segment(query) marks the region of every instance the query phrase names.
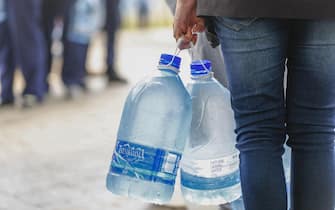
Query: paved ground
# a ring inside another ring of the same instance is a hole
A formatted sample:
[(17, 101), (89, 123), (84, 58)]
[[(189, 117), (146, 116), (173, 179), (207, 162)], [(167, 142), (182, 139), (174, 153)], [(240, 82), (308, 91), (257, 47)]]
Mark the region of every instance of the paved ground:
[[(92, 91), (81, 99), (74, 101), (65, 101), (60, 97), (61, 87), (58, 76), (51, 75), (54, 93), (45, 105), (29, 110), (22, 110), (18, 108), (0, 110), (0, 210), (111, 210), (131, 209), (138, 210), (155, 210), (156, 208), (140, 202), (114, 196), (105, 189), (105, 179), (114, 145), (119, 120), (124, 100), (129, 89), (134, 83), (154, 69), (160, 53), (165, 51), (172, 53), (174, 49), (174, 43), (170, 29), (157, 29), (155, 30), (122, 32), (119, 42), (119, 68), (123, 75), (129, 79), (130, 84), (123, 86), (117, 85), (104, 89), (104, 83), (101, 78), (91, 79), (89, 81)], [(98, 71), (102, 61), (103, 54), (98, 52), (103, 43), (98, 39), (90, 57), (92, 71)], [(184, 66), (187, 66), (188, 61), (184, 61)], [(187, 58), (187, 52), (182, 55)]]

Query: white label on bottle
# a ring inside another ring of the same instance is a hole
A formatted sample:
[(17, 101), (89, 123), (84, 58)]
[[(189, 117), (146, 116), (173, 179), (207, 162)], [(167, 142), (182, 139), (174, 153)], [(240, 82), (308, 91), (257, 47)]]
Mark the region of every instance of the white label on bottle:
[(192, 160), (185, 163), (185, 161), (182, 162), (182, 170), (187, 173), (196, 175), (197, 176), (207, 178), (212, 178), (224, 176), (232, 173), (238, 170), (239, 166), (239, 160), (238, 153), (232, 155), (221, 158), (204, 160)]
[(164, 172), (172, 174), (174, 174), (177, 170), (178, 168), (176, 167), (180, 165), (179, 164), (180, 156), (179, 158), (176, 154), (168, 153), (167, 153), (166, 157), (165, 162), (162, 167)]

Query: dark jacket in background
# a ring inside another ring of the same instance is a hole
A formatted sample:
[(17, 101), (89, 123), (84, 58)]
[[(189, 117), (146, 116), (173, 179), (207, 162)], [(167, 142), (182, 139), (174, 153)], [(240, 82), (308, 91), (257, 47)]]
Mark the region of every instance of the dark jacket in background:
[(335, 18), (335, 0), (197, 0), (197, 14), (200, 16), (213, 16), (236, 17), (259, 17), (282, 18), (312, 19), (318, 19)]

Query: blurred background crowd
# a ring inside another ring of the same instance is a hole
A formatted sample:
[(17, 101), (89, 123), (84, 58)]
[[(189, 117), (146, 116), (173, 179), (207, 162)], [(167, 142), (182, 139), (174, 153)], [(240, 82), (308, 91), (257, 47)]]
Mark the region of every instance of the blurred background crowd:
[[(118, 44), (118, 31), (122, 28), (144, 28), (155, 25), (169, 24), (168, 11), (162, 8), (163, 1), (159, 2), (152, 0), (31, 0), (0, 0), (0, 82), (1, 86), (0, 107), (17, 105), (25, 108), (35, 106), (44, 102), (52, 91), (52, 78), (59, 78), (62, 82), (63, 91), (62, 96), (66, 99), (74, 99), (86, 93), (89, 88), (86, 83), (87, 77), (94, 76), (104, 77), (107, 85), (114, 83), (126, 84), (128, 80), (118, 71), (117, 62), (117, 54)], [(93, 56), (89, 56), (90, 48), (95, 39), (103, 43), (101, 48), (105, 53), (98, 52)], [(88, 62), (89, 58), (100, 64), (90, 68)]]

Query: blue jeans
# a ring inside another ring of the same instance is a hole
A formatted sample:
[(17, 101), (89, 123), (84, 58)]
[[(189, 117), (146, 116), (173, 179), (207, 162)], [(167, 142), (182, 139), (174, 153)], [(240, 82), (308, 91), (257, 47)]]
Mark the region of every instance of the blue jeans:
[(107, 40), (107, 64), (109, 68), (107, 74), (112, 75), (116, 73), (111, 71), (115, 70), (115, 66), (116, 68), (115, 61), (115, 49), (116, 45), (115, 44), (117, 40), (116, 39), (116, 35), (121, 23), (121, 16), (119, 7), (120, 3), (120, 0), (107, 0), (106, 3), (106, 12), (107, 18), (106, 22)]
[(2, 103), (13, 102), (14, 100), (13, 86), (15, 69), (15, 64), (12, 46), (12, 42), (10, 34), (9, 29), (8, 21), (6, 19), (5, 22), (0, 23), (0, 83), (1, 87), (0, 96)]
[[(282, 160), (283, 148), (287, 134), (289, 138), (287, 143), (292, 149), (292, 165), (291, 186), (292, 210), (334, 210), (335, 204), (335, 157), (334, 153), (335, 127), (335, 21), (292, 20), (278, 19), (246, 18), (230, 18), (216, 17), (215, 22), (217, 34), (221, 41), (222, 47), (236, 121), (237, 147), (240, 152), (240, 165), (242, 189), (246, 210), (287, 210), (287, 200), (284, 174)], [(284, 81), (284, 75), (286, 65), (288, 69), (288, 79)]]
[(26, 85), (23, 92), (23, 95), (31, 94), (36, 96), (39, 101), (42, 101), (47, 91), (46, 80), (46, 76), (47, 72), (46, 41), (42, 28), (42, 6), (43, 0), (8, 0), (8, 20), (10, 32), (10, 37), (12, 41), (12, 45), (11, 46), (14, 53), (15, 60), (15, 64), (18, 64), (21, 68)]

